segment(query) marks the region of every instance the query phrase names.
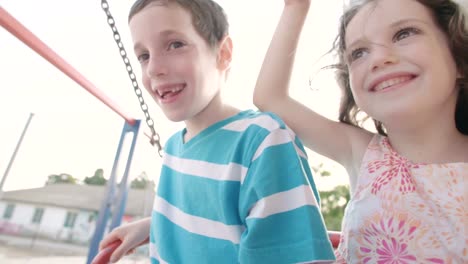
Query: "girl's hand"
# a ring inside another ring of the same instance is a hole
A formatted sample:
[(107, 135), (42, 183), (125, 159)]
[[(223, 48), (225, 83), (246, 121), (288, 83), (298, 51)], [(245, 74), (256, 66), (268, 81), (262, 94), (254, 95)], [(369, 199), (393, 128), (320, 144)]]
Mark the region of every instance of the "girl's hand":
[(305, 6), (309, 6), (311, 2), (311, 0), (284, 0), (285, 6), (296, 5)]
[(305, 17), (307, 14), (310, 7), (311, 1), (312, 0), (284, 0), (285, 6), (284, 4), (283, 15), (284, 13), (288, 13), (293, 17)]

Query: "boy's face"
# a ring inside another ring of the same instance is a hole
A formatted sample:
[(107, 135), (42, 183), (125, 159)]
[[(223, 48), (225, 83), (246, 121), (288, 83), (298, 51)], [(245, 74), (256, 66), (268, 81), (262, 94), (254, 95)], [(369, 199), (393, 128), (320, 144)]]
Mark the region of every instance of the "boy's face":
[(218, 52), (209, 46), (205, 40), (201, 37), (193, 26), (191, 14), (186, 10), (170, 1), (167, 5), (151, 4), (133, 16), (129, 24), (134, 44), (134, 50), (141, 66), (143, 84), (161, 108), (170, 121), (185, 121), (196, 118), (214, 99), (218, 97), (220, 84), (224, 81), (223, 68), (218, 57)]

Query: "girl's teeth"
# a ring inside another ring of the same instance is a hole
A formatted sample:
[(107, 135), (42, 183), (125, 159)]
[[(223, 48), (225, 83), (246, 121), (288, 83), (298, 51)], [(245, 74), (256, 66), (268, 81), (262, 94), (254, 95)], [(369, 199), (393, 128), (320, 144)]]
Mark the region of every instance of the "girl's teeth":
[(406, 81), (410, 79), (410, 77), (397, 77), (399, 78), (395, 78), (388, 80), (385, 81), (376, 86), (375, 89), (377, 91), (382, 90), (395, 85)]

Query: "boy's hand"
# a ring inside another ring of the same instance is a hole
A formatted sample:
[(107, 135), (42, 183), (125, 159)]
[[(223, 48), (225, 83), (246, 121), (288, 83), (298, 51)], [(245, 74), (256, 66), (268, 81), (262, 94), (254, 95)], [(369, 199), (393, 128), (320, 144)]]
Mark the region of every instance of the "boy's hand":
[(121, 244), (121, 241), (119, 240), (115, 240), (115, 241), (107, 245), (104, 249), (100, 249), (99, 254), (96, 255), (92, 261), (91, 264), (107, 264), (110, 262), (110, 258), (113, 253), (117, 247)]
[(100, 253), (93, 260), (92, 264), (107, 263), (109, 262), (114, 263), (121, 259), (124, 256), (133, 253), (138, 246), (148, 243), (151, 219), (149, 217), (141, 220), (118, 227), (108, 234), (100, 243), (99, 248)]

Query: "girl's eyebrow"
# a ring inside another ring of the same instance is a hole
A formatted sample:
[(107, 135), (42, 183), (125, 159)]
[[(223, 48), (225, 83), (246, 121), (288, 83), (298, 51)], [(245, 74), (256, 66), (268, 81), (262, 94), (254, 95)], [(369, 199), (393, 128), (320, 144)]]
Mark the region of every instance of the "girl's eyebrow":
[[(403, 19), (393, 22), (388, 26), (391, 28), (396, 28), (401, 26), (401, 25), (413, 22), (414, 23), (415, 22), (421, 24), (426, 24), (428, 23), (420, 19), (412, 18), (406, 18), (408, 19)], [(347, 45), (346, 49), (349, 49), (359, 44), (360, 43), (367, 42), (367, 38), (365, 37), (361, 37), (353, 41), (348, 45)]]

